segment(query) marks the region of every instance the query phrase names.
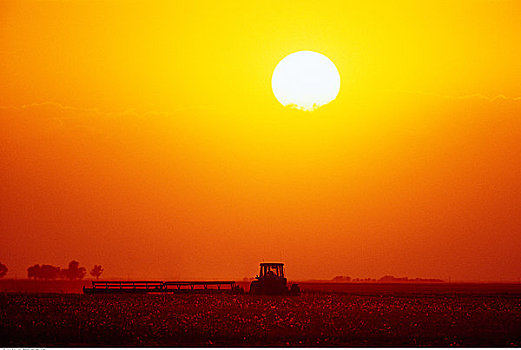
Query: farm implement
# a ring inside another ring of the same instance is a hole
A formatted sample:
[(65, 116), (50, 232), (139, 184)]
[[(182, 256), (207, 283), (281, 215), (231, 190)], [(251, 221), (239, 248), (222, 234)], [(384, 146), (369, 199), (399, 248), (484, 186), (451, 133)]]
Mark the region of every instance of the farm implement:
[(232, 281), (170, 281), (166, 282), (160, 281), (92, 281), (92, 288), (83, 288), (84, 294), (137, 294), (160, 293), (197, 293), (201, 294), (222, 293), (241, 294), (244, 290)]
[[(233, 281), (130, 281), (92, 281), (92, 287), (89, 288), (83, 287), (84, 294), (145, 294), (152, 293), (157, 294), (164, 293), (179, 294), (183, 293), (204, 294), (222, 293), (235, 294), (243, 294), (245, 290)], [(297, 284), (292, 284), (289, 289), (287, 285), (287, 280), (284, 276), (284, 263), (260, 263), (260, 273), (250, 285), (250, 294), (257, 295), (300, 295), (300, 290)]]

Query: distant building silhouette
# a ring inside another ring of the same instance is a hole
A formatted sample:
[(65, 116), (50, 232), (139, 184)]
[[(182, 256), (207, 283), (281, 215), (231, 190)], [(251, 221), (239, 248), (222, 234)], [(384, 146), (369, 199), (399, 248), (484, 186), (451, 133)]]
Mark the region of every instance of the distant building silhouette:
[(79, 267), (79, 262), (74, 260), (69, 263), (69, 264), (67, 269), (65, 269), (61, 270), (62, 274), (63, 277), (70, 280), (79, 280), (83, 279), (86, 274), (86, 269), (83, 267)]

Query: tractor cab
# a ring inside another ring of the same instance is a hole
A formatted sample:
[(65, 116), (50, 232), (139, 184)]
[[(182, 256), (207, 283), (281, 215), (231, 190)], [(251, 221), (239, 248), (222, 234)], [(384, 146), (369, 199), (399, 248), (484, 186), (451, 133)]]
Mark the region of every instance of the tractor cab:
[(282, 263), (261, 263), (260, 266), (260, 273), (257, 279), (266, 278), (284, 278), (284, 267), (283, 269), (284, 264)]
[(260, 271), (258, 276), (256, 276), (256, 280), (251, 283), (250, 288), (250, 294), (263, 295), (299, 295), (300, 291), (297, 284), (292, 285), (290, 290), (288, 289), (287, 280), (284, 275), (284, 263), (260, 263)]

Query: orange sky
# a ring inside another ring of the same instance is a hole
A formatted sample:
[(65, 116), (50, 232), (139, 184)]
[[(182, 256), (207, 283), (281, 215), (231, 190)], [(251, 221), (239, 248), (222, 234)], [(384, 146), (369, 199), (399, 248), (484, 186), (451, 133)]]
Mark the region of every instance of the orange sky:
[[(9, 267), (9, 277), (23, 277), (28, 266), (41, 262), (65, 267), (72, 258), (89, 268), (96, 263), (104, 265), (106, 277), (157, 278), (239, 278), (255, 275), (261, 260), (285, 260), (290, 279), (331, 278), (336, 275), (377, 278), (387, 274), (462, 280), (519, 280), (521, 273), (521, 9), (518, 1), (353, 2), (343, 1), (186, 2), (136, 1), (1, 1), (0, 6), (0, 261)], [(277, 63), (289, 53), (302, 50), (318, 51), (333, 60), (341, 75), (341, 90), (336, 100), (312, 113), (282, 108), (271, 92), (271, 75)]]

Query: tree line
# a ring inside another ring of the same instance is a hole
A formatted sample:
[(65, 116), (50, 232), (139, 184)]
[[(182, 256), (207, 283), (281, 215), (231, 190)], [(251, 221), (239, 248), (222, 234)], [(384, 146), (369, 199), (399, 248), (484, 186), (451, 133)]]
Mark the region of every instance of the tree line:
[[(86, 268), (80, 266), (78, 261), (72, 260), (65, 269), (59, 267), (46, 264), (37, 264), (32, 266), (27, 269), (27, 275), (29, 279), (52, 280), (59, 279), (76, 280), (80, 280), (84, 278), (87, 272)], [(89, 271), (90, 275), (98, 279), (104, 271), (101, 265), (96, 265)], [(0, 278), (4, 277), (8, 271), (8, 267), (0, 262)]]
[[(57, 279), (80, 280), (84, 278), (87, 272), (86, 268), (80, 266), (78, 261), (74, 260), (68, 263), (68, 268), (64, 269), (54, 266), (45, 264), (41, 265), (37, 264), (28, 268), (27, 271), (29, 279), (36, 279), (53, 280)], [(102, 273), (103, 269), (101, 265), (95, 265), (90, 272), (90, 275), (98, 279)]]
[(378, 279), (368, 278), (352, 278), (348, 276), (337, 276), (332, 279), (333, 282), (389, 282), (393, 283), (400, 282), (445, 282), (440, 279), (435, 279), (417, 278), (411, 279), (407, 277), (396, 277), (391, 275), (387, 275)]

